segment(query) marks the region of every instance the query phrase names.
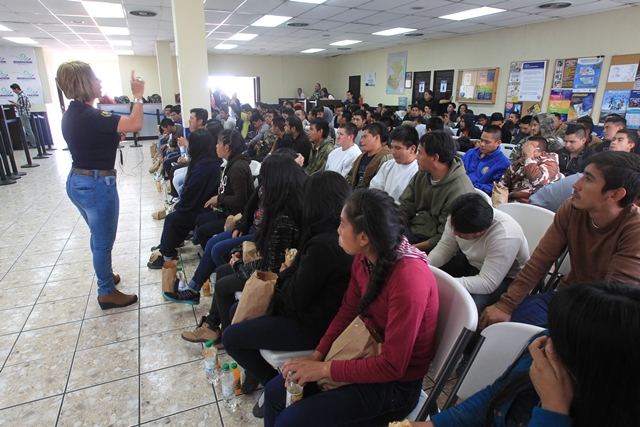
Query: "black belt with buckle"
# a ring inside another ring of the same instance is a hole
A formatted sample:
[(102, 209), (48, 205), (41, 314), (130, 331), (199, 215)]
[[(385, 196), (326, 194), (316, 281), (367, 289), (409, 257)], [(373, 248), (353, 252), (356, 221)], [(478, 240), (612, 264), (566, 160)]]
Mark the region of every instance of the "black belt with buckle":
[(96, 172), (98, 176), (116, 176), (118, 172), (114, 169), (110, 170), (91, 170), (74, 168), (73, 170), (72, 168), (72, 174), (75, 174), (89, 176), (96, 176)]

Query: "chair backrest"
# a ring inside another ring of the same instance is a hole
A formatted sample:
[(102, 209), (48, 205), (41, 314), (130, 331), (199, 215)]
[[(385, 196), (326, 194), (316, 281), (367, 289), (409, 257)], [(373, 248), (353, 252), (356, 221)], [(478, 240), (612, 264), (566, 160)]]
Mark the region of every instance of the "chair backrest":
[(530, 256), (552, 223), (555, 215), (552, 211), (533, 205), (518, 203), (508, 203), (499, 205), (495, 208), (510, 215), (521, 227), (527, 240)]
[(504, 373), (519, 355), (531, 338), (545, 329), (520, 323), (506, 322), (492, 325), (482, 330), (483, 341), (475, 359), (471, 363), (466, 375), (463, 379), (457, 392), (457, 397), (464, 400), (491, 384)]
[(490, 196), (482, 190), (477, 188), (474, 188), (475, 192), (484, 198), (485, 201), (491, 206), (492, 206), (492, 202)]
[(510, 157), (511, 153), (515, 147), (515, 144), (505, 143), (501, 143), (500, 146), (501, 151), (506, 155), (504, 156)]
[(437, 283), (439, 300), (438, 323), (436, 331), (435, 354), (431, 363), (432, 377), (437, 381), (447, 361), (452, 357), (458, 358), (459, 354), (452, 354), (456, 349), (456, 344), (461, 333), (466, 330), (472, 332), (476, 331), (478, 320), (477, 308), (468, 291), (454, 278), (447, 273), (435, 267), (430, 267)]

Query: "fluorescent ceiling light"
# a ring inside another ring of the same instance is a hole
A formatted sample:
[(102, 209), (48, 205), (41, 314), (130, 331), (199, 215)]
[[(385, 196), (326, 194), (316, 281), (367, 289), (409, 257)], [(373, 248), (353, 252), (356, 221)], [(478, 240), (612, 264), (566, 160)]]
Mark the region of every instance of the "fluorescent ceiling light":
[(231, 44), (226, 44), (222, 43), (214, 47), (214, 49), (223, 50), (229, 50), (237, 47), (237, 45)]
[(5, 39), (15, 43), (22, 44), (37, 44), (39, 43), (30, 38), (26, 37), (2, 37)]
[(0, 31), (14, 31), (9, 28), (3, 25), (0, 25)]
[(488, 7), (481, 7), (479, 8), (473, 9), (462, 12), (452, 14), (439, 17), (441, 19), (445, 19), (458, 21), (480, 17), (506, 11), (503, 9)]
[(103, 34), (106, 35), (129, 35), (130, 33), (128, 28), (126, 27), (104, 27), (100, 26), (102, 27), (98, 27)]
[(109, 44), (112, 46), (132, 46), (132, 42), (129, 40), (109, 40)]
[(335, 42), (330, 44), (330, 45), (337, 46), (345, 46), (355, 44), (362, 42), (363, 41), (353, 40), (342, 40), (344, 41)]
[(134, 51), (132, 50), (115, 50), (115, 53), (118, 55), (134, 55)]
[(399, 27), (391, 29), (372, 33), (373, 35), (386, 36), (390, 36), (407, 33), (412, 32), (417, 30), (415, 29), (406, 28), (400, 27)]
[(241, 33), (237, 33), (229, 38), (228, 40), (248, 41), (253, 39), (258, 36), (257, 34)]
[(271, 27), (275, 27), (291, 19), (291, 17), (274, 15), (264, 15), (263, 17), (254, 22), (251, 26)]
[(94, 18), (125, 18), (122, 6), (120, 3), (109, 3), (89, 1), (81, 1), (82, 4), (89, 15)]
[(327, 0), (291, 0), (289, 1), (296, 2), (304, 3), (317, 4), (321, 4), (325, 2)]
[(312, 48), (310, 49), (306, 49), (308, 50), (301, 51), (301, 53), (315, 53), (320, 52), (325, 50), (326, 49)]

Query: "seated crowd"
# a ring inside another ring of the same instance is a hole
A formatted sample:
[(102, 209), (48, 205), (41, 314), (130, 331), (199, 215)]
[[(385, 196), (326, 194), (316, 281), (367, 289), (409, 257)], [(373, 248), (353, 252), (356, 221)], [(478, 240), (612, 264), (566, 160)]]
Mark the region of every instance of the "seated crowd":
[[(268, 426), (386, 425), (404, 419), (416, 407), (434, 351), (439, 302), (437, 284), (429, 266), (437, 267), (455, 278), (476, 302), (480, 330), (498, 322), (521, 322), (546, 328), (497, 382), (459, 405), (433, 417), (429, 422), (402, 425), (597, 425), (633, 425), (638, 411), (635, 381), (640, 375), (631, 358), (640, 352), (629, 335), (640, 328), (640, 269), (640, 148), (637, 131), (627, 128), (625, 119), (613, 113), (606, 118), (602, 140), (594, 134), (594, 123), (588, 116), (566, 124), (558, 114), (474, 114), (466, 105), (435, 99), (430, 90), (403, 115), (382, 104), (371, 107), (347, 92), (345, 101), (304, 111), (307, 100), (336, 99), (318, 83), (309, 98), (298, 88), (295, 102), (279, 106), (242, 104), (234, 97), (210, 111), (196, 107), (189, 112), (188, 128), (183, 128), (180, 105), (166, 107), (151, 172), (157, 171), (169, 183), (173, 207), (164, 220), (162, 237), (147, 267), (160, 270), (177, 257), (186, 239), (203, 248), (197, 270), (184, 286), (162, 294), (173, 303), (198, 304), (210, 281), (211, 308), (195, 330), (182, 332), (182, 338), (195, 344), (215, 340), (244, 370), (243, 394), (264, 386), (264, 403), (258, 402), (252, 412)], [(237, 293), (258, 270), (277, 274), (272, 315), (233, 324)], [(378, 354), (365, 359), (324, 361), (333, 344), (358, 318), (382, 339)], [(555, 213), (553, 222), (531, 254), (522, 224), (497, 207), (507, 203), (534, 204)], [(570, 270), (551, 291), (531, 294), (566, 251)], [(314, 352), (286, 363), (280, 375), (261, 355), (260, 350)], [(305, 385), (303, 400), (286, 407), (285, 380)], [(324, 392), (317, 382), (326, 379), (347, 384)], [(624, 385), (614, 392), (605, 376), (614, 374)], [(256, 257), (249, 261), (242, 249), (252, 241)], [(596, 403), (595, 390), (603, 387), (609, 393)], [(608, 366), (600, 376), (593, 372), (599, 362)], [(603, 403), (617, 412), (603, 416)], [(293, 247), (298, 251), (293, 260), (286, 258)]]

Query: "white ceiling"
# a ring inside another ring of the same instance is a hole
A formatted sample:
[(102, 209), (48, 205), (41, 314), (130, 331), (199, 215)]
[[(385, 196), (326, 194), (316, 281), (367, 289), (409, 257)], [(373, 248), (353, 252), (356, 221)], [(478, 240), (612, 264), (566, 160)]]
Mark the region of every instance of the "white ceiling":
[[(260, 34), (251, 41), (232, 41), (238, 48), (218, 53), (249, 55), (304, 55), (299, 52), (311, 48), (326, 48), (314, 56), (332, 56), (345, 53), (360, 52), (465, 34), (469, 34), (612, 10), (635, 4), (640, 4), (640, 0), (571, 0), (572, 6), (561, 10), (545, 10), (537, 7), (551, 0), (329, 0), (320, 5), (279, 0), (204, 0), (208, 51), (214, 52), (213, 47), (239, 32)], [(127, 14), (125, 19), (91, 19), (78, 0), (0, 0), (0, 23), (14, 32), (0, 32), (0, 37), (10, 36), (29, 37), (37, 41), (39, 46), (60, 50), (93, 51), (98, 54), (114, 53), (114, 49), (133, 49), (136, 55), (155, 55), (155, 40), (174, 40), (171, 6), (171, 0), (101, 0), (105, 2), (122, 4)], [(480, 7), (488, 6), (506, 9), (507, 12), (459, 22), (440, 19), (436, 17)], [(127, 26), (130, 30), (130, 36), (108, 36), (112, 40), (132, 40), (133, 47), (112, 47), (97, 26)], [(291, 20), (274, 28), (248, 26), (265, 14), (292, 16)], [(411, 37), (399, 35), (389, 37), (375, 36), (371, 33), (400, 26), (417, 29), (423, 36)], [(329, 44), (343, 39), (362, 40), (362, 43), (349, 46), (350, 50), (341, 50)], [(141, 18), (128, 14), (133, 10), (146, 10), (156, 12), (158, 16), (151, 18)], [(293, 22), (307, 23), (308, 27), (298, 28), (287, 26)], [(0, 45), (16, 46), (11, 42), (0, 38)]]

